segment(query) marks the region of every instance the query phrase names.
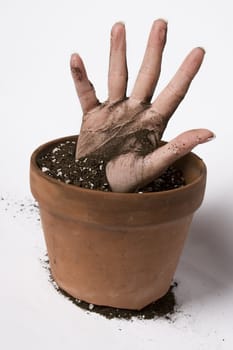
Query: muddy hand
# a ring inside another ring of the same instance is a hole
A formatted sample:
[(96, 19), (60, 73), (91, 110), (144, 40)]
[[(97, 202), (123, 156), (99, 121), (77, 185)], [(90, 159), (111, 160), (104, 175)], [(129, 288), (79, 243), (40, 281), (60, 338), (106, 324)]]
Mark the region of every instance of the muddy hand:
[(111, 44), (108, 81), (108, 100), (101, 104), (96, 97), (94, 88), (88, 79), (84, 65), (79, 55), (74, 53), (71, 57), (71, 70), (79, 100), (84, 114), (76, 152), (76, 158), (94, 154), (105, 158), (107, 162), (106, 173), (109, 183), (113, 191), (120, 192), (131, 192), (144, 185), (160, 175), (164, 170), (176, 160), (189, 152), (197, 145), (211, 140), (214, 135), (211, 131), (204, 129), (190, 130), (180, 135), (162, 147), (160, 141), (167, 124), (170, 118), (184, 97), (192, 80), (200, 68), (204, 55), (204, 50), (200, 48), (193, 49), (186, 58), (171, 81), (151, 104), (151, 101), (160, 73), (163, 50), (166, 42), (167, 24), (164, 20), (156, 20), (152, 26), (142, 64), (132, 92), (129, 98), (126, 97), (127, 81), (126, 41), (125, 26), (121, 23), (117, 23), (113, 26), (111, 34)]

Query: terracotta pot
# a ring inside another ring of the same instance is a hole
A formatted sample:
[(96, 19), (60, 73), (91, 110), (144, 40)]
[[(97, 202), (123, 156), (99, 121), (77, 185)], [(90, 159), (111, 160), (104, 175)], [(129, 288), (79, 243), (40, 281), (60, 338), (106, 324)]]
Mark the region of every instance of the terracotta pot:
[(194, 212), (200, 205), (204, 194), (206, 178), (206, 167), (202, 160), (192, 153), (187, 155), (177, 162), (177, 166), (183, 171), (187, 185), (177, 189), (164, 192), (139, 194), (133, 193), (113, 193), (82, 189), (76, 186), (57, 181), (42, 172), (39, 168), (36, 161), (38, 154), (48, 149), (53, 148), (58, 141), (73, 140), (74, 136), (48, 142), (35, 150), (31, 158), (30, 177), (32, 193), (39, 204), (41, 219), (47, 246), (51, 270), (53, 277), (59, 286), (74, 297), (93, 304), (132, 309), (140, 309), (163, 296), (169, 289), (184, 243)]

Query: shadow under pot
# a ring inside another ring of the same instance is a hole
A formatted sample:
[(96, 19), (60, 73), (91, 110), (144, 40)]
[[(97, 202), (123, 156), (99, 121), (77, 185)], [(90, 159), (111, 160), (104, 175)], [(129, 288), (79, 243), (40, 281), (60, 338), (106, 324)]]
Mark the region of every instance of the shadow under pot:
[(176, 189), (162, 192), (146, 193), (116, 193), (85, 189), (61, 182), (47, 175), (38, 167), (37, 160), (40, 154), (52, 149), (60, 142), (77, 140), (74, 136), (54, 140), (43, 145), (34, 151), (31, 157), (30, 172), (30, 181), (32, 194), (39, 204), (41, 220), (48, 252), (52, 276), (60, 288), (75, 298), (94, 304), (129, 309), (141, 309), (165, 295), (169, 289), (179, 260), (193, 215), (201, 204), (204, 195), (206, 179), (206, 167), (202, 160), (191, 152), (175, 163), (175, 167), (182, 170), (185, 179), (186, 185)]

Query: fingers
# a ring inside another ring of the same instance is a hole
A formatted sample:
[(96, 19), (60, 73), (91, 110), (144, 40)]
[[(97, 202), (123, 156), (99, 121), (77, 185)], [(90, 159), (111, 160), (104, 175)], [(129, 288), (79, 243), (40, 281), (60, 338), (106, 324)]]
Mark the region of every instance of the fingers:
[(211, 140), (215, 137), (214, 133), (206, 129), (194, 129), (185, 132), (181, 134), (174, 139), (163, 146), (158, 148), (153, 152), (145, 157), (143, 163), (143, 169), (141, 172), (141, 183), (147, 183), (161, 175), (162, 172), (164, 172), (166, 168), (174, 163), (178, 159), (189, 153), (194, 147), (200, 144), (205, 143)]
[(191, 82), (197, 73), (202, 63), (204, 57), (205, 51), (201, 48), (194, 48), (189, 54), (186, 58), (173, 78), (166, 87), (159, 95), (154, 102), (151, 109), (156, 111), (158, 114), (162, 115), (167, 122), (174, 112), (184, 97), (187, 92)]
[(93, 86), (88, 79), (84, 64), (81, 58), (78, 54), (74, 54), (71, 56), (70, 65), (71, 71), (76, 90), (79, 98), (82, 109), (84, 114), (96, 107), (99, 103), (98, 99), (96, 97), (95, 91)]
[(162, 55), (166, 40), (167, 27), (167, 23), (163, 20), (159, 19), (159, 20), (154, 21), (149, 37), (145, 53), (141, 67), (134, 87), (131, 96), (132, 99), (136, 99), (140, 102), (150, 102), (151, 99), (160, 74), (161, 66)]
[(111, 32), (111, 40), (110, 57), (109, 64), (108, 83), (109, 101), (112, 103), (125, 98), (126, 97), (126, 93), (128, 74), (127, 70), (126, 49), (126, 37), (125, 28), (124, 24), (119, 22), (114, 25)]

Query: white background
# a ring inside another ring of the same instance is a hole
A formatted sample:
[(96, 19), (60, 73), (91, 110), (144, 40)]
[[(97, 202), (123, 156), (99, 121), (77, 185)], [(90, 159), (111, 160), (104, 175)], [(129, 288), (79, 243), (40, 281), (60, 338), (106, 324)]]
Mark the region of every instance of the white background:
[[(231, 349), (233, 345), (232, 324), (233, 302), (233, 253), (232, 218), (233, 214), (232, 115), (232, 92), (233, 32), (231, 1), (199, 0), (192, 1), (178, 0), (111, 1), (31, 0), (0, 0), (0, 114), (1, 118), (0, 139), (0, 194), (2, 198), (0, 206), (0, 349), (50, 349), (167, 349), (171, 346), (182, 349)], [(152, 21), (157, 18), (167, 18), (169, 28), (160, 81), (157, 92), (168, 82), (187, 53), (195, 46), (203, 46), (206, 50), (205, 61), (187, 96), (169, 124), (164, 138), (168, 140), (181, 132), (192, 128), (205, 127), (214, 131), (218, 137), (212, 142), (197, 147), (195, 151), (206, 162), (208, 169), (208, 180), (205, 199), (201, 208), (196, 214), (176, 275), (179, 284), (176, 294), (180, 310), (172, 324), (165, 320), (147, 321), (111, 321), (82, 312), (58, 294), (48, 282), (48, 277), (40, 261), (46, 252), (37, 213), (33, 208), (28, 179), (30, 153), (39, 145), (54, 138), (78, 133), (81, 121), (81, 110), (76, 97), (69, 70), (69, 57), (72, 52), (79, 52), (85, 60), (90, 78), (95, 85), (98, 96), (103, 101), (107, 96), (106, 86), (109, 50), (109, 35), (112, 24), (116, 21), (124, 21), (127, 29), (129, 77), (129, 93), (139, 67)]]

